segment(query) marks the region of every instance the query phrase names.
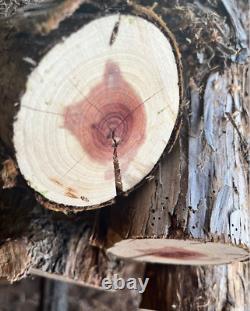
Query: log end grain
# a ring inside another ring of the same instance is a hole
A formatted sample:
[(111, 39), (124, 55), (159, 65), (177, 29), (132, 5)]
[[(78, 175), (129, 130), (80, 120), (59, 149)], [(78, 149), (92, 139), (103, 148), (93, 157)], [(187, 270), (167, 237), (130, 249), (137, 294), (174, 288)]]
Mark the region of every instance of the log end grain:
[(134, 189), (152, 170), (165, 150), (177, 122), (181, 95), (179, 61), (176, 56), (172, 42), (162, 31), (151, 22), (139, 16), (115, 14), (96, 19), (89, 23), (52, 48), (43, 58), (28, 78), (25, 92), (20, 101), (20, 106), (14, 126), (14, 143), (18, 165), (29, 186), (50, 202), (61, 206), (83, 209), (100, 207), (111, 202), (117, 195), (126, 194)]
[(120, 258), (123, 258), (128, 260), (153, 263), (186, 265), (194, 265), (225, 264), (249, 259), (249, 253), (246, 249), (229, 244), (217, 242), (205, 242), (194, 240), (157, 239), (128, 239), (117, 243), (107, 250), (108, 252)]

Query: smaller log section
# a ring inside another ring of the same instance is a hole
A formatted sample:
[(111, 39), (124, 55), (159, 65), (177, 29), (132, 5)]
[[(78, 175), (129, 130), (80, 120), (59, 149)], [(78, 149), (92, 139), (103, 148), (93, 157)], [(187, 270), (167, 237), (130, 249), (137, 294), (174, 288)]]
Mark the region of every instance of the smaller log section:
[(114, 246), (109, 249), (109, 252), (121, 258), (143, 262), (167, 264), (194, 265), (222, 264), (247, 260), (249, 257), (246, 250), (230, 245), (231, 244), (209, 242), (205, 243), (200, 241), (188, 240), (164, 239), (128, 239), (115, 244)]
[(181, 97), (180, 68), (176, 47), (171, 36), (169, 37), (151, 22), (139, 16), (120, 14), (113, 14), (92, 21), (54, 47), (47, 53), (29, 76), (26, 86), (26, 90), (20, 101), (20, 107), (14, 126), (14, 141), (16, 156), (20, 170), (30, 187), (51, 203), (44, 206), (56, 209), (68, 210), (97, 208), (112, 203), (117, 195), (126, 194), (142, 181), (152, 170), (168, 144), (178, 116)]

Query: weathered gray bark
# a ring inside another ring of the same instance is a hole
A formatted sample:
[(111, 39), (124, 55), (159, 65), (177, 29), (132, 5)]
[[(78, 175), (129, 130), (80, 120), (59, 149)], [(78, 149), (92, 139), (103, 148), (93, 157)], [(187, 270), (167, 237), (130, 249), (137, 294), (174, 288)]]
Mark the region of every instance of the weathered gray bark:
[[(76, 215), (64, 215), (45, 210), (35, 202), (33, 193), (19, 175), (14, 188), (2, 190), (0, 205), (1, 212), (0, 233), (1, 242), (0, 255), (0, 275), (14, 280), (25, 275), (31, 267), (99, 286), (101, 278), (114, 273), (149, 276), (151, 280), (142, 300), (142, 306), (162, 310), (249, 310), (250, 304), (247, 294), (249, 263), (237, 263), (215, 267), (189, 267), (150, 265), (128, 268), (125, 262), (106, 256), (103, 247), (121, 239), (137, 236), (163, 236), (175, 238), (188, 237), (230, 240), (237, 244), (243, 243), (249, 246), (250, 225), (247, 221), (249, 213), (247, 202), (249, 202), (249, 83), (247, 59), (248, 52), (245, 28), (247, 1), (200, 1), (173, 1), (160, 1), (154, 11), (161, 15), (175, 35), (183, 58), (185, 101), (180, 135), (172, 151), (161, 160), (151, 179), (127, 198), (120, 199), (115, 206)], [(104, 6), (94, 1), (88, 1), (71, 17), (62, 22), (58, 29), (58, 19), (52, 17), (48, 28), (40, 20), (48, 20), (45, 16), (35, 18), (29, 13), (30, 19), (13, 18), (12, 21), (2, 22), (0, 71), (1, 76), (0, 89), (0, 137), (2, 144), (0, 151), (2, 161), (15, 158), (12, 146), (12, 119), (16, 108), (13, 104), (18, 101), (32, 66), (22, 58), (30, 56), (36, 63), (47, 49), (60, 40), (62, 33), (66, 35), (87, 21), (96, 17), (105, 8), (117, 10), (123, 7), (124, 1), (106, 1)], [(12, 186), (16, 170), (4, 164), (2, 185)], [(38, 25), (44, 25), (39, 28), (49, 32), (46, 36), (31, 32), (27, 25)], [(137, 1), (144, 5), (152, 5), (154, 1)]]

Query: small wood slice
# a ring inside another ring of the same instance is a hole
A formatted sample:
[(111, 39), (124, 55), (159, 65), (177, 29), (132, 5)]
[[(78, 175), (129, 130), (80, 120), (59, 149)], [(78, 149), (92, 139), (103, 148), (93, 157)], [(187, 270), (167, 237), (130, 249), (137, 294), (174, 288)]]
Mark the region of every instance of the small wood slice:
[(30, 186), (50, 201), (67, 206), (91, 208), (98, 207), (115, 198), (117, 194), (129, 192), (148, 175), (159, 159), (168, 143), (176, 122), (179, 108), (180, 90), (178, 83), (178, 67), (170, 40), (152, 23), (138, 16), (116, 14), (97, 19), (91, 22), (50, 50), (28, 78), (25, 94), (21, 98), (20, 107), (14, 127), (14, 142), (17, 160), (21, 171)]
[(125, 258), (131, 260), (144, 262), (159, 263), (164, 264), (197, 265), (222, 264), (238, 261), (243, 261), (249, 259), (249, 252), (242, 248), (229, 244), (213, 242), (203, 242), (192, 240), (159, 239), (128, 239), (117, 243), (112, 247), (108, 249), (108, 252), (120, 258)]

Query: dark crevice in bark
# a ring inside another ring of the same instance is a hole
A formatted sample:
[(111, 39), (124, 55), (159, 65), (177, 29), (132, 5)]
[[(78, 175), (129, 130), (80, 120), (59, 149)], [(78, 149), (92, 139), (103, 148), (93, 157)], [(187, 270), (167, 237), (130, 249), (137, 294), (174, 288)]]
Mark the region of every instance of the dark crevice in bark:
[(236, 131), (239, 137), (241, 143), (241, 147), (243, 155), (243, 158), (247, 161), (245, 162), (249, 163), (249, 146), (247, 141), (243, 136), (234, 120), (232, 116), (229, 112), (226, 112), (226, 114), (228, 118), (232, 124)]

